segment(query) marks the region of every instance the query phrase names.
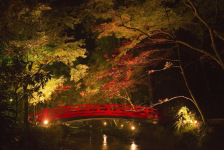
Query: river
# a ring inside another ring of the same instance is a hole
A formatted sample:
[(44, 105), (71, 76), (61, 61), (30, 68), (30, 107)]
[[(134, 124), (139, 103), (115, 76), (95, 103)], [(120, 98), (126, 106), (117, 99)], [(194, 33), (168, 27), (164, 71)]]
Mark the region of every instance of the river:
[[(223, 150), (224, 148), (223, 144), (224, 138), (224, 133), (223, 126), (214, 127), (212, 126), (207, 128), (206, 132), (201, 132), (206, 134), (204, 139), (196, 138), (201, 135), (196, 136), (191, 132), (187, 132), (179, 135), (175, 135), (163, 126), (162, 125), (146, 124), (144, 126), (144, 122), (141, 122), (142, 129), (138, 133), (137, 127), (136, 130), (124, 130), (125, 125), (122, 129), (115, 130), (111, 127), (101, 126), (102, 122), (96, 124), (96, 122), (91, 122), (92, 124), (95, 123), (94, 126), (89, 126), (89, 128), (80, 126), (70, 126), (67, 131), (65, 136), (58, 146), (59, 150), (189, 150), (198, 149), (197, 144), (201, 144), (200, 149), (203, 150)], [(138, 136), (129, 136), (131, 132), (135, 134), (132, 134)], [(131, 123), (129, 120), (129, 124)]]
[(133, 139), (126, 139), (109, 135), (99, 133), (95, 132), (91, 132), (90, 134), (75, 136), (73, 136), (69, 137), (70, 140), (66, 142), (65, 142), (61, 145), (60, 146), (61, 150), (165, 150), (171, 150), (171, 148), (169, 148), (165, 145), (161, 145), (153, 143), (154, 142), (147, 141), (147, 139), (138, 141)]

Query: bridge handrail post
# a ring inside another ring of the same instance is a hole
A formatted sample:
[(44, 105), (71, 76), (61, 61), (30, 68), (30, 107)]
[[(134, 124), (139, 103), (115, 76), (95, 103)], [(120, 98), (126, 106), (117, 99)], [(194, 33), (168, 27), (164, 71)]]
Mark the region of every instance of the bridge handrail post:
[(158, 119), (159, 117), (159, 113), (157, 109), (156, 112), (155, 118)]
[(68, 105), (67, 107), (66, 105), (66, 113), (68, 114), (70, 110)]
[(48, 117), (48, 106), (45, 111), (43, 119), (47, 119)]
[(89, 112), (89, 104), (86, 104), (86, 111)]
[(110, 112), (110, 104), (107, 104), (107, 114), (111, 113)]
[(148, 119), (149, 113), (149, 108), (146, 108), (146, 116)]

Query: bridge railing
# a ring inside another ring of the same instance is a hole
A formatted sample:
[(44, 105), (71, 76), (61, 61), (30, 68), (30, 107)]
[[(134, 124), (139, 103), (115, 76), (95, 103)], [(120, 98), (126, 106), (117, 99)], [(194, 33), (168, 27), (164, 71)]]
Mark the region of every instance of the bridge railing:
[[(36, 121), (39, 123), (43, 122), (45, 119), (50, 120), (55, 120), (67, 118), (83, 117), (90, 116), (101, 116), (130, 117), (145, 118), (149, 119), (158, 120), (158, 113), (157, 109), (147, 107), (137, 106), (128, 105), (116, 104), (85, 104), (81, 105), (75, 105), (65, 106), (54, 108), (47, 109), (42, 111), (38, 111), (36, 114)], [(33, 113), (29, 114), (29, 121), (32, 122), (33, 118)]]

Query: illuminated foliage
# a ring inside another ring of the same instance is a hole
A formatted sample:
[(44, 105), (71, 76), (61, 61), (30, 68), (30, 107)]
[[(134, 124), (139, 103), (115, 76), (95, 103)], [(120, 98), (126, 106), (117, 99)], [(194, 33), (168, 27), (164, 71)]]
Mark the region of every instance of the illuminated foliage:
[(202, 145), (206, 138), (207, 132), (206, 134), (206, 129), (203, 122), (199, 122), (196, 118), (196, 115), (189, 110), (186, 106), (183, 106), (178, 112), (176, 116), (178, 120), (175, 122), (175, 126), (176, 130), (175, 135), (176, 144), (180, 146), (181, 147), (186, 147), (186, 149), (201, 149)]
[[(186, 46), (188, 50), (193, 50), (203, 55), (202, 59), (207, 58), (211, 59), (219, 64), (223, 69), (223, 62), (221, 58), (222, 52), (223, 50), (217, 47), (216, 38), (223, 41), (223, 29), (220, 25), (223, 19), (223, 15), (220, 13), (223, 8), (224, 3), (210, 0), (205, 2), (200, 0), (197, 2), (190, 0), (177, 1), (169, 0), (165, 1), (161, 0), (131, 1), (133, 0), (121, 1), (112, 1), (106, 2), (106, 0), (96, 0), (89, 3), (85, 9), (87, 14), (94, 20), (98, 20), (99, 18), (106, 21), (103, 22), (92, 24), (93, 31), (99, 32), (98, 38), (115, 35), (119, 39), (127, 39), (131, 42), (122, 48), (121, 47), (120, 55), (116, 56), (119, 58), (139, 43), (146, 42), (153, 44), (158, 43), (173, 43), (177, 42), (178, 44)], [(173, 35), (179, 32), (180, 30), (192, 35), (200, 44), (193, 42), (189, 43), (189, 40), (183, 36), (179, 36)], [(207, 40), (205, 35), (210, 36), (211, 45), (209, 45), (203, 41)], [(99, 9), (101, 5), (105, 5), (103, 9)], [(212, 50), (215, 54), (211, 53)], [(91, 14), (87, 13), (91, 11)], [(200, 47), (197, 45), (203, 45)]]
[[(153, 50), (149, 50), (141, 52), (139, 52), (139, 54), (135, 56), (134, 55), (130, 53), (126, 53), (125, 55), (121, 56), (119, 60), (115, 61), (117, 55), (119, 55), (120, 49), (115, 49), (113, 54), (111, 56), (108, 54), (104, 54), (104, 57), (114, 66), (104, 74), (103, 75), (96, 77), (100, 79), (107, 77), (108, 80), (102, 85), (101, 90), (105, 95), (106, 97), (115, 98), (125, 99), (131, 104), (132, 104), (131, 99), (131, 93), (136, 90), (136, 86), (142, 84), (143, 77), (154, 72), (168, 69), (173, 64), (167, 63), (169, 62), (166, 63), (164, 68), (160, 70), (149, 70), (145, 72), (147, 73), (144, 72), (146, 68), (150, 67), (154, 67), (161, 61), (157, 59), (156, 58), (158, 50), (157, 49)], [(125, 42), (123, 45), (127, 45)]]
[[(27, 62), (32, 62), (32, 67), (31, 65), (30, 73), (34, 73), (38, 71), (44, 67), (44, 65), (48, 65), (53, 62), (58, 61), (63, 62), (63, 63), (72, 67), (73, 65), (73, 61), (76, 61), (78, 57), (86, 58), (85, 57), (86, 50), (83, 48), (84, 44), (83, 40), (72, 42), (66, 42), (66, 40), (71, 40), (73, 39), (65, 36), (62, 36), (60, 32), (63, 32), (64, 29), (62, 28), (55, 33), (55, 28), (49, 28), (52, 26), (47, 26), (51, 20), (48, 20), (50, 16), (45, 16), (46, 12), (51, 13), (54, 11), (49, 6), (41, 5), (37, 5), (36, 7), (31, 9), (27, 7), (20, 10), (18, 14), (12, 14), (17, 16), (14, 22), (11, 23), (9, 29), (14, 34), (18, 34), (19, 29), (21, 31), (20, 35), (24, 36), (23, 40), (14, 39), (16, 40), (10, 40), (6, 50), (4, 53), (13, 54), (17, 48), (18, 52), (24, 55)], [(27, 27), (34, 28), (34, 25), (38, 27), (34, 30), (28, 30)], [(17, 26), (19, 22), (22, 26)], [(8, 11), (11, 13), (14, 11)], [(54, 15), (53, 13), (49, 15)], [(12, 13), (10, 16), (11, 17)]]
[[(101, 38), (107, 36), (115, 35), (117, 39), (121, 39), (123, 38), (128, 39), (129, 42), (125, 42), (127, 43), (121, 47), (120, 48), (120, 54), (116, 57), (120, 57), (130, 50), (135, 47), (139, 44), (144, 41), (144, 42), (149, 41), (147, 42), (153, 44), (167, 41), (164, 39), (159, 40), (164, 36), (168, 36), (161, 31), (160, 32), (161, 27), (165, 28), (166, 26), (164, 24), (162, 25), (155, 21), (155, 20), (159, 21), (164, 18), (165, 20), (164, 11), (160, 8), (152, 13), (149, 9), (154, 7), (155, 10), (159, 7), (155, 7), (160, 3), (154, 2), (157, 4), (151, 5), (151, 0), (147, 5), (147, 2), (143, 5), (132, 6), (132, 5), (125, 7), (121, 7), (118, 11), (114, 10), (114, 12), (111, 16), (112, 22), (101, 24), (100, 25), (96, 27), (96, 30), (100, 32), (98, 38)], [(157, 38), (152, 40), (151, 37), (149, 38), (148, 36), (154, 36), (159, 35), (160, 33), (160, 37)], [(164, 20), (160, 21), (163, 22), (164, 22)], [(143, 32), (145, 33), (147, 34), (143, 34)]]
[[(14, 77), (19, 78), (15, 83), (16, 87), (15, 93), (19, 92), (22, 96), (19, 98), (24, 100), (25, 106), (24, 108), (25, 112), (24, 122), (27, 122), (28, 110), (28, 101), (32, 104), (36, 104), (50, 98), (51, 93), (55, 90), (60, 79), (53, 79), (50, 83), (51, 73), (46, 68), (46, 66), (51, 66), (56, 62), (60, 62), (72, 69), (71, 70), (70, 75), (75, 79), (73, 74), (75, 73), (76, 80), (82, 78), (88, 68), (86, 65), (78, 65), (75, 72), (74, 70), (74, 63), (78, 57), (85, 58), (86, 50), (84, 47), (85, 45), (83, 40), (77, 40), (64, 34), (66, 29), (74, 29), (74, 25), (80, 21), (71, 16), (71, 14), (67, 14), (64, 18), (62, 11), (56, 10), (45, 4), (35, 3), (31, 6), (25, 3), (16, 1), (8, 2), (8, 7), (6, 7), (4, 14), (1, 14), (2, 24), (0, 27), (1, 35), (1, 54), (5, 55), (4, 59), (12, 59), (18, 56), (21, 63), (22, 61), (24, 65), (20, 73)], [(82, 72), (80, 74), (76, 73), (80, 71)], [(4, 61), (7, 62), (9, 66), (10, 62)], [(17, 68), (16, 63), (14, 68)]]
[[(104, 101), (105, 97), (110, 100), (118, 98), (128, 100), (130, 104), (134, 93), (141, 95), (141, 91), (136, 92), (139, 86), (144, 84), (150, 87), (151, 81), (145, 82), (150, 77), (152, 73), (170, 68), (177, 64), (172, 59), (176, 59), (176, 43), (186, 46), (179, 46), (188, 51), (190, 48), (204, 55), (199, 59), (209, 57), (216, 61), (222, 66), (222, 61), (217, 57), (222, 54), (221, 44), (223, 28), (217, 25), (223, 17), (220, 13), (224, 2), (219, 2), (217, 9), (211, 0), (201, 3), (201, 0), (194, 2), (190, 0), (179, 1), (167, 0), (97, 0), (85, 1), (80, 5), (74, 6), (66, 5), (56, 6), (55, 0), (48, 3), (35, 1), (30, 3), (23, 1), (13, 0), (9, 2), (4, 2), (4, 9), (0, 11), (1, 21), (0, 23), (1, 57), (6, 63), (3, 68), (9, 69), (9, 72), (5, 71), (1, 73), (2, 79), (11, 76), (6, 80), (10, 83), (9, 90), (17, 93), (19, 100), (28, 99), (33, 103), (37, 103), (37, 97), (41, 97), (38, 93), (44, 94), (43, 90), (46, 88), (46, 92), (51, 93), (53, 89), (69, 90), (62, 85), (56, 88), (56, 80), (51, 89), (46, 85), (55, 79), (52, 78), (51, 69), (55, 72), (59, 71), (55, 64), (58, 63), (62, 64), (65, 71), (60, 74), (57, 78), (63, 73), (76, 91), (76, 99), (81, 98), (81, 102), (92, 99), (92, 96), (99, 100)], [(88, 62), (83, 62), (82, 59), (87, 57), (87, 51), (85, 47), (89, 48)], [(184, 35), (177, 35), (183, 31), (190, 34), (190, 38)], [(213, 42), (206, 38), (214, 34)], [(217, 46), (217, 53), (211, 51)], [(208, 26), (199, 18), (204, 18)], [(216, 15), (214, 20), (212, 17), (215, 11)], [(18, 69), (18, 72), (9, 73), (12, 71)], [(166, 99), (158, 104), (169, 101)], [(184, 42), (190, 42), (189, 46)], [(199, 17), (195, 12), (199, 12)], [(189, 40), (192, 36), (194, 40)], [(48, 95), (46, 99), (52, 97)]]
[(37, 92), (33, 92), (31, 98), (29, 99), (29, 103), (32, 105), (37, 105), (37, 104), (42, 102), (42, 103), (46, 101), (51, 99), (51, 96), (54, 91), (58, 89), (58, 87), (62, 86), (64, 81), (65, 81), (64, 77), (62, 77), (58, 79), (52, 78), (48, 81), (44, 87), (40, 88)]
[(177, 129), (178, 130), (183, 129), (187, 131), (189, 130), (193, 130), (199, 128), (200, 126), (200, 122), (197, 121), (195, 115), (195, 114), (190, 111), (189, 110), (185, 105), (184, 107), (183, 107), (178, 111), (177, 115), (178, 121), (176, 121), (175, 125)]
[[(89, 11), (95, 15), (91, 16), (97, 20), (100, 18), (105, 21), (101, 21), (92, 25), (92, 30), (98, 33), (98, 39), (110, 36), (114, 36), (121, 40), (126, 40), (126, 44), (119, 47), (120, 50), (119, 55), (116, 55), (115, 62), (120, 60), (119, 59), (128, 52), (133, 50), (140, 45), (151, 46), (153, 45), (159, 47), (165, 44), (170, 44), (174, 46), (170, 49), (176, 50), (177, 49), (182, 52), (187, 51), (193, 55), (199, 53), (198, 59), (205, 59), (215, 61), (224, 70), (223, 55), (223, 49), (221, 48), (224, 40), (223, 35), (223, 29), (220, 25), (223, 19), (223, 15), (220, 15), (223, 8), (223, 2), (213, 1), (210, 0), (205, 2), (200, 0), (199, 1), (187, 0), (178, 1), (168, 0), (167, 1), (161, 0), (134, 1), (130, 0), (120, 2), (116, 1), (111, 1), (107, 3), (103, 0), (97, 1), (91, 1), (87, 7)], [(204, 119), (199, 107), (198, 107), (193, 95), (191, 94), (192, 99), (194, 99), (196, 106), (201, 114), (203, 121)], [(188, 85), (187, 80), (184, 80), (190, 93), (192, 93)], [(106, 9), (98, 9), (98, 6), (104, 5)], [(178, 55), (180, 56), (180, 51)], [(181, 72), (183, 72), (182, 68)], [(187, 34), (180, 34), (185, 33)]]
[(88, 66), (79, 64), (79, 65), (76, 66), (76, 68), (72, 68), (71, 71), (71, 80), (75, 80), (73, 81), (77, 82), (87, 74)]

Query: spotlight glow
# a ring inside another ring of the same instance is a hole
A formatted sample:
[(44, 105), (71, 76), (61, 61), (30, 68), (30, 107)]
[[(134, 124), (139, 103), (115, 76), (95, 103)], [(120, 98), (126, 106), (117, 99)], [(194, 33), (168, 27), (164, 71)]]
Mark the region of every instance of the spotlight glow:
[(49, 123), (48, 120), (45, 120), (44, 123), (46, 125)]
[(107, 124), (107, 122), (104, 122), (105, 127)]
[(154, 120), (153, 123), (154, 124), (158, 124), (158, 121)]
[(133, 126), (130, 128), (133, 130), (135, 130), (135, 127)]

